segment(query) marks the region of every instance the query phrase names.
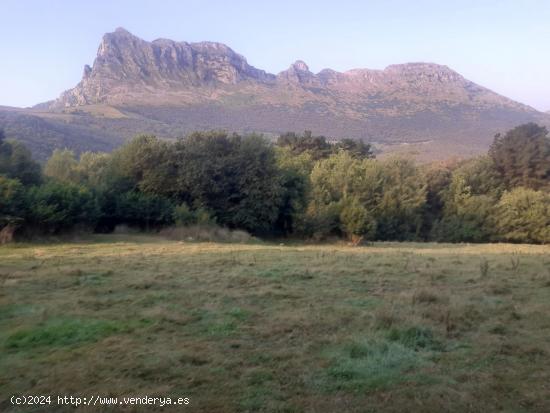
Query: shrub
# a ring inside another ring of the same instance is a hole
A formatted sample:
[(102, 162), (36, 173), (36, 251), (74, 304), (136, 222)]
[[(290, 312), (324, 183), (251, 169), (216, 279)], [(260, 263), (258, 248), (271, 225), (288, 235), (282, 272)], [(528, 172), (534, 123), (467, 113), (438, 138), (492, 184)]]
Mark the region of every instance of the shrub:
[(29, 214), (27, 223), (35, 229), (47, 234), (54, 234), (69, 230), (73, 228), (77, 225), (93, 229), (97, 223), (100, 217), (100, 210), (96, 199), (92, 193), (87, 188), (73, 184), (65, 184), (57, 182), (50, 182), (46, 184), (38, 187), (33, 187), (28, 191), (26, 204), (29, 206)]
[(231, 230), (210, 224), (208, 225), (198, 225), (171, 227), (161, 230), (160, 235), (172, 240), (196, 242), (215, 242), (238, 243), (246, 243), (252, 241), (253, 237), (245, 231), (239, 230)]
[(173, 219), (177, 226), (188, 226), (195, 223), (195, 215), (190, 209), (186, 203), (182, 203), (174, 208)]

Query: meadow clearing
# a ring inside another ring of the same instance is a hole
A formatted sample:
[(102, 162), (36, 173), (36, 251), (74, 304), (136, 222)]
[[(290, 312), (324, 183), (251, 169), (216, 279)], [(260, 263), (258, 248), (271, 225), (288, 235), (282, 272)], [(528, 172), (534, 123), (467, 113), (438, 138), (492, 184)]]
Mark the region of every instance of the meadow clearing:
[(145, 235), (97, 235), (78, 242), (0, 246), (0, 411), (75, 411), (74, 406), (13, 407), (8, 400), (12, 394), (155, 396), (190, 397), (191, 404), (184, 407), (79, 407), (83, 411), (292, 412), (550, 412), (550, 246), (495, 244), (376, 243), (366, 246), (249, 243), (245, 244), (179, 242)]

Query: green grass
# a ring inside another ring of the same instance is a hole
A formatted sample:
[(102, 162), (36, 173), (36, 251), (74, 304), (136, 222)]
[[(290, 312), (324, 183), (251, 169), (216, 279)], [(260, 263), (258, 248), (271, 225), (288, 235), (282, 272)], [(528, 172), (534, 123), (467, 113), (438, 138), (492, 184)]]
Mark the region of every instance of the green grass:
[(426, 362), (425, 357), (400, 343), (386, 340), (368, 338), (344, 346), (332, 355), (330, 366), (327, 370), (326, 389), (330, 391), (343, 390), (358, 393), (365, 393), (371, 390), (386, 388), (409, 381), (413, 378), (407, 374), (422, 367)]
[[(16, 409), (8, 403), (11, 394), (150, 396), (190, 397), (192, 412), (489, 412), (550, 412), (548, 389), (550, 378), (550, 246), (393, 243), (377, 243), (362, 248), (339, 245), (299, 245), (188, 243), (141, 235), (108, 235), (72, 243), (20, 244), (0, 247), (0, 411), (52, 411), (47, 409)], [(157, 411), (149, 406), (134, 406), (133, 412)], [(55, 412), (73, 412), (74, 408), (56, 406)], [(480, 262), (487, 262), (488, 272), (480, 271)], [(514, 266), (510, 256), (519, 258), (521, 266)]]
[(58, 347), (74, 345), (96, 341), (104, 337), (114, 334), (131, 331), (133, 328), (132, 324), (137, 325), (140, 323), (132, 323), (112, 322), (104, 320), (77, 320), (71, 319), (65, 320), (48, 320), (46, 323), (37, 325), (33, 327), (20, 330), (8, 336), (5, 343), (5, 347), (11, 350), (21, 350), (36, 349), (41, 347), (52, 346)]

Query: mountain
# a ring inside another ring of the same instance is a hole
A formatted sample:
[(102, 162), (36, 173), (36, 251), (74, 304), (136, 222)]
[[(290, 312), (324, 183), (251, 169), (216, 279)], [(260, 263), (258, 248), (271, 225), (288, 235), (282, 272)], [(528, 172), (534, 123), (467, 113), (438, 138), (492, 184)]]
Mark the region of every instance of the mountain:
[[(357, 69), (342, 72), (326, 69), (314, 74), (303, 60), (293, 63), (288, 69), (277, 74), (271, 74), (250, 65), (245, 58), (224, 44), (209, 42), (191, 43), (160, 39), (149, 42), (136, 37), (120, 27), (115, 32), (104, 35), (92, 66), (85, 65), (81, 82), (55, 100), (38, 105), (29, 110), (0, 109), (0, 122), (8, 121), (7, 132), (12, 131), (36, 149), (36, 135), (30, 135), (38, 130), (57, 146), (61, 144), (81, 150), (115, 147), (125, 139), (139, 133), (153, 133), (162, 138), (176, 138), (194, 130), (221, 128), (239, 132), (260, 132), (272, 137), (281, 132), (310, 130), (314, 133), (337, 138), (350, 137), (369, 141), (383, 151), (412, 153), (430, 159), (455, 155), (469, 156), (486, 150), (495, 133), (529, 120), (550, 125), (550, 116), (495, 93), (466, 79), (446, 66), (429, 63), (409, 63), (389, 66), (383, 70)], [(18, 126), (31, 123), (36, 127), (22, 127), (29, 132), (18, 132)], [(47, 153), (43, 144), (40, 155)]]

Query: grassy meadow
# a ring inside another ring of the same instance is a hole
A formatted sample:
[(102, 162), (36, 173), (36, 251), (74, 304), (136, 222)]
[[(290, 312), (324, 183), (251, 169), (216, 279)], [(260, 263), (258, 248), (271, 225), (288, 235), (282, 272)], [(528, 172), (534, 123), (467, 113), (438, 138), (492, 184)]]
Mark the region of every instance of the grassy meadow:
[(377, 243), (359, 248), (343, 245), (190, 243), (139, 235), (98, 235), (79, 242), (44, 244), (16, 244), (0, 247), (0, 411), (75, 411), (74, 407), (14, 408), (8, 401), (12, 394), (190, 397), (191, 405), (184, 407), (79, 407), (83, 411), (188, 411), (209, 413), (241, 412), (550, 412), (550, 246), (500, 244), (462, 245), (420, 243)]

